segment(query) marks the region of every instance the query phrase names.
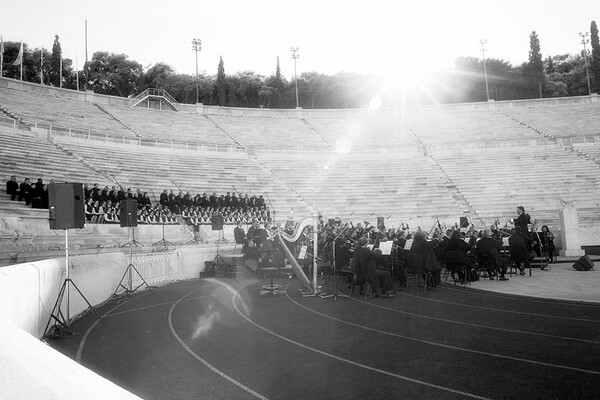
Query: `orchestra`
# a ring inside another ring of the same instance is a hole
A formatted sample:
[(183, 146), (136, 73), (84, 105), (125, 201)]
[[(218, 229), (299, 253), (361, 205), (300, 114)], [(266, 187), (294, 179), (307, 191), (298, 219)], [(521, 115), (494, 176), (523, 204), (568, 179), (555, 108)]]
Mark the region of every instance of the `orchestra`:
[[(402, 221), (397, 228), (386, 228), (381, 218), (377, 227), (366, 220), (355, 224), (351, 219), (343, 223), (340, 218), (326, 219), (319, 215), (316, 223), (319, 252), (316, 256), (322, 277), (329, 275), (336, 269), (336, 273), (349, 279), (362, 274), (362, 280), (369, 282), (375, 296), (391, 295), (387, 277), (394, 283), (393, 287), (402, 289), (407, 285), (406, 266), (407, 255), (425, 249), (433, 255), (427, 259), (428, 266), (435, 274), (435, 285), (441, 281), (439, 272), (444, 265), (444, 254), (451, 250), (464, 252), (464, 265), (473, 270), (466, 277), (463, 272), (452, 278), (459, 282), (478, 279), (480, 275), (488, 279), (509, 280), (505, 276), (507, 265), (513, 262), (522, 273), (531, 259), (529, 255), (535, 251), (538, 257), (544, 257), (551, 263), (555, 250), (552, 233), (546, 225), (538, 232), (524, 208), (520, 205), (517, 209), (517, 217), (512, 220), (513, 228), (508, 228), (508, 220), (503, 228), (498, 217), (494, 223), (479, 230), (472, 224), (455, 223), (449, 227), (436, 218), (431, 230), (424, 230), (419, 226), (412, 232), (407, 222)], [(275, 232), (281, 230), (290, 234), (296, 230), (293, 220), (287, 220), (285, 227), (265, 225), (260, 227), (256, 219), (248, 230), (247, 239), (254, 239), (260, 249), (268, 253), (280, 250), (273, 240)], [(293, 254), (298, 254), (300, 246), (308, 246), (313, 236), (313, 226), (304, 226), (297, 243), (288, 245)], [(522, 240), (528, 255), (517, 257), (511, 254), (508, 237), (511, 243)], [(479, 268), (483, 252), (489, 252), (494, 249), (494, 268), (490, 268), (489, 263)], [(311, 266), (311, 259), (303, 259), (305, 271), (308, 275)], [(478, 242), (483, 238), (482, 246), (478, 250)], [(419, 246), (412, 246), (415, 238)], [(244, 239), (235, 238), (238, 243)]]

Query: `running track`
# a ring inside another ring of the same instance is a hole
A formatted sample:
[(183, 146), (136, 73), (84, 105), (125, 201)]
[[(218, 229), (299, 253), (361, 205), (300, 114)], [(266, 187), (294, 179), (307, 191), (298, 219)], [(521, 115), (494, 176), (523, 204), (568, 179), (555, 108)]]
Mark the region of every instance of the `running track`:
[(275, 297), (258, 296), (263, 281), (237, 281), (233, 279), (205, 279), (177, 283), (106, 304), (98, 310), (110, 328), (104, 328), (91, 313), (72, 325), (79, 337), (50, 341), (51, 345), (91, 369), (145, 399), (401, 399), (600, 399), (600, 305), (528, 298), (480, 291), (445, 285), (434, 292), (422, 292), (412, 287), (390, 299), (362, 297), (338, 298), (301, 297), (296, 280), (281, 280), (287, 295)]

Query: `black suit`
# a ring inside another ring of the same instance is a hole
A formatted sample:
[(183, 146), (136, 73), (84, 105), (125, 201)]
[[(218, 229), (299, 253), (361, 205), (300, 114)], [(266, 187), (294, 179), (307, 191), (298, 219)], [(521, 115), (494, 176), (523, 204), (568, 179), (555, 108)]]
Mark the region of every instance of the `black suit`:
[(381, 295), (381, 289), (379, 282), (375, 260), (375, 253), (366, 247), (358, 246), (354, 252), (354, 266), (356, 275), (359, 282), (364, 279), (368, 283), (370, 284), (377, 295)]
[(246, 244), (247, 241), (245, 232), (244, 231), (242, 228), (236, 226), (236, 228), (234, 228), (234, 237), (237, 244)]

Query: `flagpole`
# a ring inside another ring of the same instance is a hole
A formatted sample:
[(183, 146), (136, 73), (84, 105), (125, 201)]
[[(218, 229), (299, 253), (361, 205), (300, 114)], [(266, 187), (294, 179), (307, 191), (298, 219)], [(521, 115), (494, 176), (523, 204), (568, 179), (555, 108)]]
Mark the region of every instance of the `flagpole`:
[(23, 48), (23, 43), (21, 40), (20, 56), (21, 54), (20, 61), (20, 79), (22, 82), (23, 78), (23, 57), (24, 53)]
[(3, 75), (3, 61), (4, 45), (2, 35), (0, 35), (0, 77), (4, 76)]
[(40, 51), (40, 84), (43, 85), (43, 46)]
[(62, 88), (62, 49), (60, 49), (59, 56), (59, 88)]
[(76, 77), (77, 91), (79, 91), (79, 82), (78, 65), (78, 56), (76, 52)]

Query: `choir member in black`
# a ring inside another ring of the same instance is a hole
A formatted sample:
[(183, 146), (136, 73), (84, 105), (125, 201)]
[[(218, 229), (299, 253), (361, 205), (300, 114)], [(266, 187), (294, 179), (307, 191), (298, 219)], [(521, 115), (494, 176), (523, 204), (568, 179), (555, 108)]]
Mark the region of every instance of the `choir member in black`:
[[(496, 268), (500, 273), (499, 281), (505, 281), (509, 280), (505, 276), (507, 269), (507, 264), (500, 254), (500, 250), (502, 249), (502, 240), (498, 240), (494, 239), (492, 229), (483, 229), (483, 237), (477, 241), (476, 246), (478, 257), (481, 257), (485, 254), (489, 254), (491, 261)], [(492, 271), (488, 270), (491, 280), (492, 276)]]
[(10, 180), (6, 182), (6, 193), (11, 196), (11, 200), (15, 200), (19, 190), (19, 184), (18, 184), (16, 176), (11, 176)]
[(357, 242), (357, 246), (354, 252), (354, 273), (356, 273), (358, 282), (365, 281), (371, 286), (375, 294), (375, 297), (391, 297), (391, 295), (383, 292), (379, 282), (378, 272), (376, 268), (375, 257), (375, 253), (370, 250), (367, 246), (368, 241), (366, 237), (360, 237)]
[[(531, 260), (530, 253), (527, 247), (521, 226), (515, 226), (515, 233), (509, 237), (509, 247), (510, 255), (511, 259), (515, 262), (516, 266), (520, 271), (520, 275), (525, 275), (524, 269), (529, 268), (530, 258)], [(520, 266), (523, 264), (523, 267)]]
[(31, 203), (33, 208), (44, 208), (43, 206), (44, 188), (45, 186), (43, 182), (42, 178), (39, 178), (33, 188), (32, 193), (32, 199)]
[(24, 200), (27, 206), (31, 203), (32, 193), (33, 189), (30, 183), (30, 178), (27, 178), (20, 184), (19, 189), (19, 201)]

